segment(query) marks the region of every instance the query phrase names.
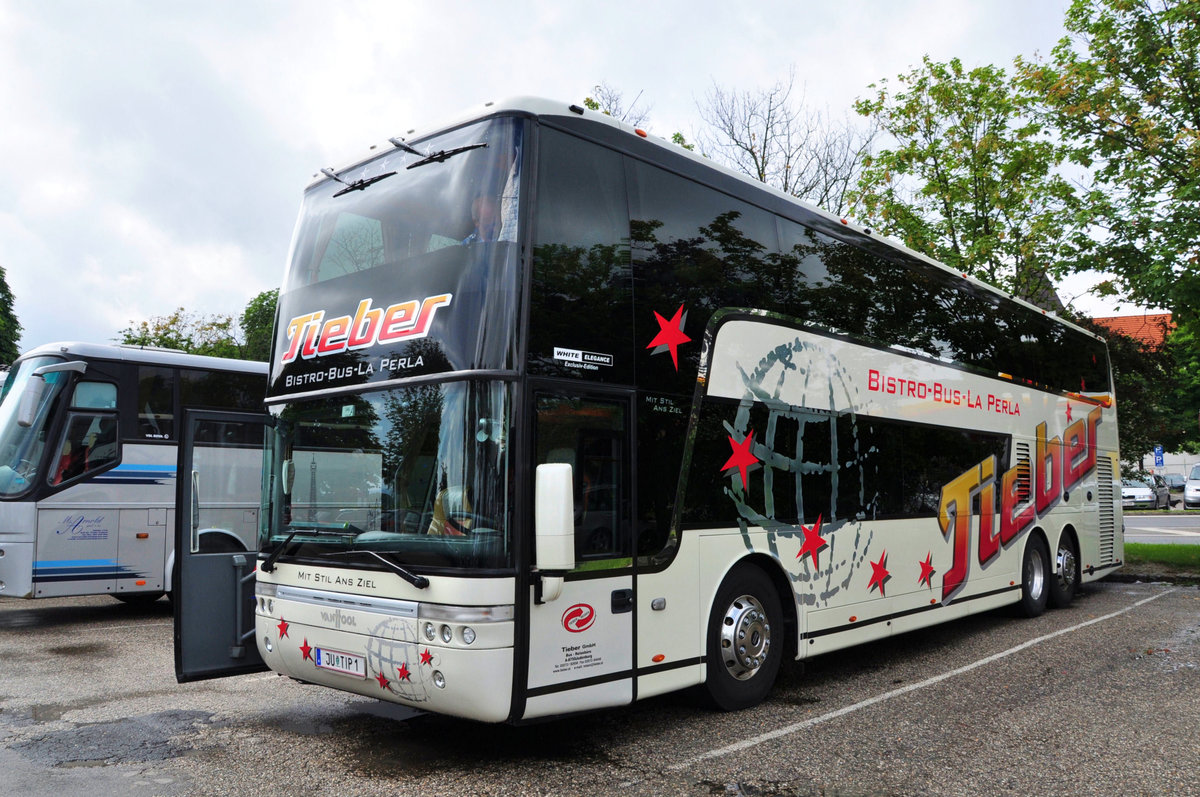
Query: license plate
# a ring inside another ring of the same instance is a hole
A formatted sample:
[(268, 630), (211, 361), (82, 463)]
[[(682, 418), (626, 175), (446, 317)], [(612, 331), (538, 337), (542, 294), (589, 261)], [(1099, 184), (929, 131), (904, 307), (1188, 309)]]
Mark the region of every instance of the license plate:
[(364, 657), (357, 655), (340, 651), (318, 648), (314, 648), (314, 657), (316, 666), (325, 669), (362, 678), (366, 678), (366, 666)]

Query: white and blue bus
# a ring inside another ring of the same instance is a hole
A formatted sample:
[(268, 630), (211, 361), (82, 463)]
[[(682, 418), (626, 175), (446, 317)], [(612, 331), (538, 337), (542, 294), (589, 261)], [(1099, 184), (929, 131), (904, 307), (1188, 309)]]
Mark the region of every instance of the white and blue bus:
[[(454, 716), (513, 723), (610, 706), (697, 685), (723, 710), (751, 706), (768, 694), (783, 657), (799, 659), (1011, 604), (1030, 616), (1070, 602), (1080, 584), (1109, 574), (1123, 562), (1116, 408), (1105, 343), (1077, 326), (873, 234), (599, 113), (541, 99), (491, 103), (453, 123), (382, 142), (363, 159), (317, 179), (305, 194), (280, 297), (266, 404), (271, 417), (257, 578), (222, 553), (180, 556), (176, 674), (183, 680), (267, 667), (300, 680)], [(228, 586), (230, 609), (212, 609), (218, 579)], [(180, 515), (180, 547), (195, 532)]]
[[(181, 414), (189, 408), (261, 410), (266, 383), (266, 365), (143, 347), (80, 343), (56, 343), (36, 347), (14, 362), (4, 384), (0, 412), (0, 597), (29, 598), (106, 594), (125, 601), (149, 601), (171, 592), (178, 446)], [(230, 462), (233, 490), (217, 516), (205, 519), (205, 549), (253, 551), (257, 546), (262, 436), (239, 440), (241, 454)]]

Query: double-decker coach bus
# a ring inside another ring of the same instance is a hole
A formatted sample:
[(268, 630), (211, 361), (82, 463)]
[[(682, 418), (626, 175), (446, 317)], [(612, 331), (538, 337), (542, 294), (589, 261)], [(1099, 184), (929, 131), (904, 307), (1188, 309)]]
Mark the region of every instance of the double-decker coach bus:
[[(27, 352), (10, 367), (0, 403), (0, 597), (35, 598), (107, 594), (127, 602), (154, 600), (171, 590), (170, 573), (173, 561), (176, 464), (181, 412), (189, 408), (261, 409), (266, 386), (266, 365), (142, 347), (71, 342), (44, 345)], [(238, 453), (228, 460), (222, 502), (211, 502), (215, 513), (207, 518), (202, 537), (204, 550), (255, 550), (257, 543), (262, 434), (239, 442)], [(199, 489), (215, 491), (219, 485), (198, 485)]]
[[(720, 709), (751, 707), (768, 693), (783, 657), (804, 658), (1012, 603), (1029, 616), (1070, 602), (1079, 584), (1102, 577), (1122, 563), (1116, 413), (1105, 344), (1094, 335), (888, 241), (603, 115), (540, 99), (491, 104), (454, 124), (385, 141), (365, 159), (316, 180), (305, 193), (279, 307), (267, 405), (272, 416), (257, 582), (239, 578), (248, 610), (235, 631), (184, 621), (176, 652), (180, 680), (266, 666), (293, 678), (463, 718), (515, 722), (610, 706), (700, 684)], [(180, 562), (203, 568), (203, 553)]]

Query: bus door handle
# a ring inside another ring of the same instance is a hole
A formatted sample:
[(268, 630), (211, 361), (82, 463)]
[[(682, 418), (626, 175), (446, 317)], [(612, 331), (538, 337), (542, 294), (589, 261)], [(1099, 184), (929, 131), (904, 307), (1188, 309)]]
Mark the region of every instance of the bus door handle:
[(191, 549), (194, 553), (199, 550), (198, 539), (198, 533), (200, 521), (200, 511), (198, 494), (199, 490), (199, 473), (195, 470), (191, 470), (191, 499), (190, 503), (191, 515)]
[(626, 613), (633, 611), (633, 589), (620, 589), (612, 592), (611, 599), (611, 609), (613, 614)]

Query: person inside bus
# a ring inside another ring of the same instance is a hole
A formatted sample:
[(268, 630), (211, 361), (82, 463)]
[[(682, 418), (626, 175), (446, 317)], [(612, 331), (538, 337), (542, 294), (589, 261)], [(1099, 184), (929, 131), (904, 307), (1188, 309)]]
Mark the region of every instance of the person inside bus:
[(471, 511), (471, 503), (466, 488), (459, 486), (448, 486), (441, 489), (435, 499), (433, 513), (427, 535), (465, 536), (470, 532), (471, 522), (469, 515)]
[(480, 195), (473, 200), (471, 208), (473, 231), (460, 242), (465, 245), (483, 242), (495, 241), (500, 230), (500, 214), (499, 205), (494, 197), (486, 195)]
[(98, 430), (85, 451), (85, 470), (92, 470), (103, 466), (116, 459), (117, 455), (117, 420), (113, 417), (104, 417), (99, 421)]

